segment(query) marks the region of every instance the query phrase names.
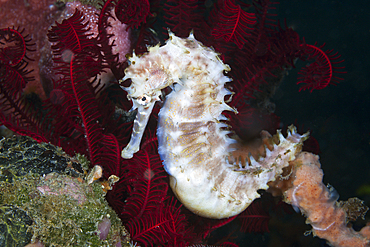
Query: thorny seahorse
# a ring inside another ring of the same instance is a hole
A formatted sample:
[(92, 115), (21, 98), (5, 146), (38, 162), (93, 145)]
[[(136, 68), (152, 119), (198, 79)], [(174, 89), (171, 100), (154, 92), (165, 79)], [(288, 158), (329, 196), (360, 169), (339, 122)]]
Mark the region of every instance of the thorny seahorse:
[(281, 175), (282, 171), (301, 149), (302, 143), (309, 134), (299, 135), (294, 127), (290, 127), (286, 139), (278, 130), (277, 139), (270, 149), (266, 147), (263, 155), (256, 160), (253, 156), (247, 154), (245, 159), (240, 159), (236, 139), (231, 137), (226, 117), (221, 113), (226, 110), (238, 112), (225, 103), (225, 96), (233, 94), (223, 86), (231, 79), (224, 75), (224, 71), (229, 71), (230, 67), (222, 62), (217, 53), (211, 48), (205, 47), (190, 34), (188, 38), (180, 38), (169, 32), (169, 39), (163, 47), (157, 46), (148, 49), (148, 53), (140, 57), (134, 54), (129, 60), (130, 64), (125, 72), (125, 76), (121, 81), (131, 78), (131, 85), (123, 88), (128, 92), (128, 97), (133, 103), (133, 109), (138, 109), (130, 142), (122, 151), (122, 157), (127, 159), (132, 158), (134, 153), (139, 150), (141, 139), (155, 102), (160, 100), (161, 90), (169, 86), (173, 87), (172, 92), (167, 96), (159, 114), (157, 134), (158, 142), (158, 150), (165, 169), (170, 176), (170, 186), (180, 201), (191, 211), (204, 217), (220, 219), (237, 215), (248, 207), (252, 201), (260, 196), (256, 190), (269, 188), (267, 183)]

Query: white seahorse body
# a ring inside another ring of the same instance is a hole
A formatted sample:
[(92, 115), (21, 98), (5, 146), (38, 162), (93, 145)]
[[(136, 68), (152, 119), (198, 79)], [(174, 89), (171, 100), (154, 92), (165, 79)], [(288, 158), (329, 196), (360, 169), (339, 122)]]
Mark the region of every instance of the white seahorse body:
[(231, 69), (218, 58), (216, 51), (212, 49), (205, 47), (191, 35), (185, 39), (179, 38), (170, 33), (170, 38), (166, 45), (149, 49), (149, 53), (139, 58), (135, 56), (130, 59), (131, 64), (126, 71), (125, 79), (131, 77), (132, 83), (129, 88), (125, 88), (128, 92), (128, 97), (134, 101), (134, 107), (139, 108), (131, 140), (127, 147), (122, 152), (122, 156), (126, 158), (132, 157), (133, 153), (139, 150), (139, 145), (146, 123), (143, 119), (142, 115), (148, 116), (152, 106), (158, 98), (161, 89), (175, 83), (173, 90), (166, 98), (164, 105), (160, 110), (157, 134), (159, 146), (159, 153), (163, 162), (165, 169), (170, 176), (170, 186), (178, 198), (188, 209), (197, 214), (206, 217), (219, 219), (233, 216), (245, 210), (253, 200), (259, 197), (257, 190), (268, 188), (267, 183), (273, 180), (282, 173), (282, 168), (288, 165), (288, 161), (293, 160), (307, 136), (298, 134), (291, 127), (286, 139), (279, 132), (279, 141), (270, 152), (267, 148), (265, 157), (256, 162), (252, 156), (249, 164), (239, 164), (233, 154), (233, 145), (236, 141), (228, 136), (230, 132), (222, 114), (224, 110), (236, 111), (224, 102), (224, 96), (231, 94), (223, 85), (231, 80), (222, 73)]

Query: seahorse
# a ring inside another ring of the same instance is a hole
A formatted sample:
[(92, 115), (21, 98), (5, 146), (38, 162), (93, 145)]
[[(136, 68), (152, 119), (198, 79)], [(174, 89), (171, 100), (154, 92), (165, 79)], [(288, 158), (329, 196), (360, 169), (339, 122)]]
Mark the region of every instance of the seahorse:
[(231, 97), (232, 93), (223, 85), (232, 80), (223, 74), (230, 71), (230, 67), (222, 62), (217, 53), (211, 48), (203, 46), (201, 42), (197, 41), (192, 33), (186, 38), (179, 38), (169, 31), (169, 38), (165, 45), (150, 47), (147, 54), (139, 57), (134, 54), (129, 60), (130, 65), (125, 69), (125, 76), (121, 81), (131, 79), (131, 86), (122, 88), (127, 91), (129, 100), (133, 102), (133, 108), (138, 110), (129, 144), (122, 151), (122, 157), (127, 159), (132, 158), (134, 153), (139, 150), (142, 137), (155, 102), (160, 100), (161, 90), (169, 86), (173, 89), (166, 97), (163, 105), (159, 113), (157, 132), (158, 144), (158, 151), (166, 171), (170, 177), (170, 185), (174, 193), (184, 206), (194, 213), (204, 217), (219, 219), (237, 215), (247, 208), (254, 199), (260, 197), (256, 190), (269, 188), (267, 183), (281, 175), (282, 171), (301, 149), (302, 144), (309, 134), (299, 135), (294, 127), (290, 127), (286, 138), (278, 131), (276, 141), (269, 148), (265, 146), (264, 154), (256, 159), (246, 153), (243, 160), (239, 157), (240, 153), (246, 151), (239, 149), (237, 138), (232, 137), (230, 128), (227, 123), (228, 119), (221, 113), (225, 111), (238, 112), (224, 101), (226, 96)]

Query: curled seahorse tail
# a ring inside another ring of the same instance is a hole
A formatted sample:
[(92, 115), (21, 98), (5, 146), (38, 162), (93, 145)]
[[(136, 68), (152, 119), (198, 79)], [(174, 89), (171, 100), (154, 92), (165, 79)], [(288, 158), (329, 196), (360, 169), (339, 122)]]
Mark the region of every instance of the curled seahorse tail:
[(255, 199), (261, 196), (256, 192), (261, 189), (268, 189), (267, 183), (274, 180), (281, 175), (284, 167), (288, 166), (290, 160), (294, 160), (296, 154), (300, 152), (303, 141), (307, 138), (308, 134), (300, 135), (296, 133), (295, 128), (291, 127), (286, 138), (279, 131), (277, 135), (277, 142), (272, 144), (271, 149), (265, 147), (264, 155), (257, 159), (250, 156), (243, 162), (231, 153), (225, 154), (224, 159), (214, 160), (204, 167), (196, 168), (192, 166), (170, 169), (170, 185), (176, 195), (183, 204), (190, 210), (195, 213), (204, 217), (220, 219), (233, 216), (238, 214), (245, 210)]

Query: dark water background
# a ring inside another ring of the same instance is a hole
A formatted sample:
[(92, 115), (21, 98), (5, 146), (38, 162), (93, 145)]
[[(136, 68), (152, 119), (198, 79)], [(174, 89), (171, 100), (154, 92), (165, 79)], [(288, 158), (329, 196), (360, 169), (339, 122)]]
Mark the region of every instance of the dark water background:
[[(272, 101), (276, 104), (276, 114), (281, 117), (282, 125), (286, 126), (294, 123), (306, 130), (309, 129), (314, 137), (318, 140), (321, 150), (320, 159), (324, 173), (324, 183), (332, 185), (340, 195), (340, 200), (346, 200), (351, 197), (357, 196), (370, 206), (370, 193), (359, 193), (359, 187), (370, 184), (370, 93), (370, 58), (370, 19), (369, 15), (370, 7), (370, 1), (291, 0), (281, 1), (274, 12), (278, 14), (278, 20), (283, 21), (286, 17), (287, 25), (291, 27), (311, 45), (318, 41), (318, 45), (326, 43), (325, 49), (333, 49), (341, 54), (347, 73), (340, 76), (345, 79), (336, 86), (330, 86), (321, 90), (298, 92), (300, 86), (296, 85), (298, 69), (307, 63), (297, 62), (297, 68), (291, 71), (286, 78)], [(324, 241), (303, 234), (304, 219), (293, 216), (288, 219), (276, 218), (277, 223), (270, 224), (271, 233), (262, 235), (250, 234), (239, 242), (240, 246), (327, 246)]]
[[(340, 200), (346, 200), (351, 197), (358, 196), (369, 206), (370, 202), (370, 194), (358, 194), (360, 186), (370, 185), (370, 120), (369, 116), (370, 104), (370, 64), (369, 60), (370, 52), (369, 48), (370, 38), (370, 20), (369, 16), (370, 2), (366, 1), (328, 1), (316, 0), (310, 1), (294, 0), (282, 1), (276, 10), (279, 18), (286, 18), (288, 26), (292, 26), (309, 45), (318, 42), (318, 46), (326, 42), (325, 48), (340, 52), (342, 56), (347, 73), (341, 76), (345, 79), (336, 86), (330, 86), (322, 90), (298, 92), (299, 85), (295, 85), (298, 69), (293, 70), (285, 80), (274, 100), (277, 107), (276, 114), (281, 117), (282, 122), (285, 126), (294, 123), (311, 130), (312, 134), (319, 142), (321, 151), (320, 159), (324, 173), (324, 182), (329, 183), (336, 189), (340, 196)], [(312, 235), (307, 237), (294, 236), (298, 239), (289, 243), (290, 246), (325, 246), (323, 241), (312, 241)], [(288, 246), (282, 240), (282, 245), (277, 240), (274, 244), (274, 232), (269, 235), (269, 241), (261, 242), (264, 246)], [(304, 62), (299, 62), (296, 67), (305, 66)], [(305, 245), (304, 241), (311, 242)]]
[[(340, 52), (342, 56), (347, 73), (340, 76), (345, 79), (336, 86), (330, 86), (324, 89), (311, 92), (297, 92), (299, 86), (295, 85), (298, 69), (293, 70), (285, 80), (275, 100), (277, 107), (276, 114), (281, 117), (284, 125), (296, 122), (313, 131), (312, 135), (318, 140), (321, 150), (320, 158), (325, 174), (325, 181), (329, 183), (335, 187), (343, 199), (356, 195), (357, 188), (364, 183), (370, 184), (370, 121), (369, 113), (370, 109), (370, 64), (369, 60), (370, 52), (369, 48), (370, 38), (370, 19), (369, 14), (370, 2), (364, 1), (327, 1), (317, 0), (311, 1), (292, 0), (281, 2), (277, 10), (279, 18), (286, 18), (288, 26), (294, 27), (301, 37), (305, 37), (307, 44), (313, 44), (318, 41), (318, 46), (325, 42), (325, 48)], [(296, 64), (302, 67), (303, 62)]]

